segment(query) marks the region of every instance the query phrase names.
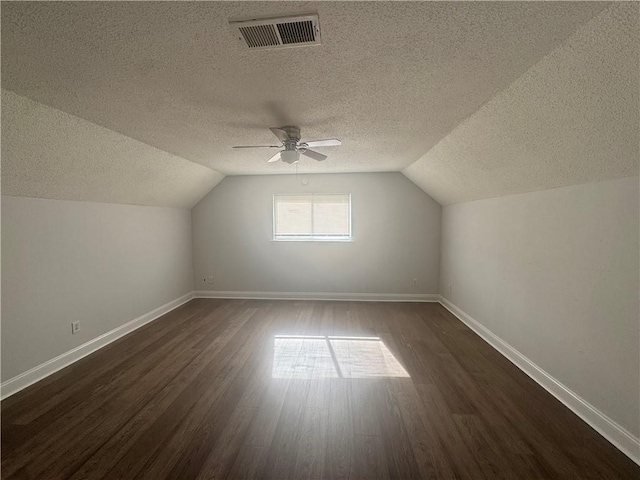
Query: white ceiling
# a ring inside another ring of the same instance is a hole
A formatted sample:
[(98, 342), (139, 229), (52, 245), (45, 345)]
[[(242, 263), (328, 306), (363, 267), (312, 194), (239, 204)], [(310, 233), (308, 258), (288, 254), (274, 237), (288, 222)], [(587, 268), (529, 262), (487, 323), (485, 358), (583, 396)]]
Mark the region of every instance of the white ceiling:
[(2, 95), (2, 195), (8, 195), (70, 200), (191, 208), (223, 178), (221, 174), (203, 166), (175, 156), (79, 118), (3, 90)]
[(485, 198), (638, 175), (640, 164), (640, 124), (639, 5), (628, 2), (613, 5), (583, 26), (562, 45), (547, 56), (455, 129), (417, 161), (402, 172), (443, 205)]
[[(208, 181), (213, 185), (225, 174), (293, 173), (293, 166), (264, 163), (273, 152), (266, 150), (237, 151), (232, 145), (271, 143), (275, 139), (266, 127), (293, 124), (301, 126), (304, 139), (340, 137), (343, 147), (319, 149), (330, 156), (325, 162), (300, 161), (299, 172), (314, 173), (401, 171), (443, 203), (503, 194), (507, 191), (556, 187), (555, 177), (541, 176), (534, 182), (522, 182), (533, 154), (519, 158), (508, 175), (490, 176), (469, 146), (472, 141), (494, 142), (482, 152), (499, 166), (524, 148), (515, 134), (511, 141), (488, 133), (499, 128), (543, 128), (535, 139), (546, 142), (545, 117), (564, 96), (547, 99), (546, 87), (555, 91), (565, 80), (563, 57), (544, 67), (559, 50), (574, 63), (570, 70), (590, 77), (592, 68), (597, 68), (597, 80), (584, 82), (585, 93), (608, 79), (606, 71), (579, 46), (568, 46), (575, 31), (601, 13), (607, 4), (592, 2), (61, 2), (5, 2), (2, 7), (2, 87), (52, 108), (43, 118), (63, 118), (80, 131), (90, 130), (89, 121), (104, 128), (65, 153), (65, 142), (56, 143), (57, 154), (46, 153), (46, 138), (40, 141), (41, 154), (28, 150), (29, 139), (19, 139), (20, 132), (48, 130), (34, 120), (8, 138), (3, 121), (3, 192), (19, 191), (22, 196), (76, 197), (83, 188), (83, 200), (116, 201), (129, 197), (143, 204), (159, 204), (163, 187), (179, 190), (171, 204), (177, 206), (191, 203)], [(228, 19), (301, 13), (318, 11), (322, 30), (322, 46), (249, 52), (229, 33)], [(622, 12), (603, 34), (600, 24), (578, 31), (579, 41), (613, 49), (628, 36), (605, 37), (628, 23), (629, 14), (638, 5), (628, 4), (607, 9)], [(106, 150), (106, 128), (137, 140), (130, 151)], [(138, 189), (128, 181), (127, 154), (135, 158), (132, 164), (155, 171)], [(600, 103), (628, 99), (628, 82), (623, 77)], [(592, 96), (579, 95), (566, 105), (581, 115), (589, 115)], [(76, 157), (65, 164), (65, 176), (42, 174), (43, 155), (51, 172), (69, 155)], [(188, 170), (173, 187), (160, 179), (174, 177), (181, 168)], [(611, 117), (611, 108), (605, 106), (606, 116), (587, 125), (593, 129)], [(517, 87), (533, 74), (537, 87)], [(93, 170), (86, 168), (82, 159), (95, 154)], [(607, 64), (615, 68), (623, 58), (614, 55)], [(539, 109), (539, 115), (522, 115), (530, 109)], [(555, 115), (553, 126), (562, 122), (563, 116)], [(154, 190), (154, 177), (164, 186)], [(623, 68), (623, 76), (631, 71), (633, 64)], [(84, 186), (105, 184), (102, 190)], [(533, 93), (539, 101), (526, 100)]]

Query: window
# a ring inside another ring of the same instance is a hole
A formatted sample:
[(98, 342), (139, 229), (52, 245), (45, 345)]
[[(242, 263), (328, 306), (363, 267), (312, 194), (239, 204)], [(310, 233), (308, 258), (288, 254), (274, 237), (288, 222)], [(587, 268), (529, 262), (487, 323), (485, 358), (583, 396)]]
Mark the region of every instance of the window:
[(349, 194), (315, 194), (293, 195), (274, 195), (273, 199), (274, 233), (274, 240), (284, 240), (303, 241), (307, 240), (334, 241), (347, 241), (351, 239), (351, 207)]

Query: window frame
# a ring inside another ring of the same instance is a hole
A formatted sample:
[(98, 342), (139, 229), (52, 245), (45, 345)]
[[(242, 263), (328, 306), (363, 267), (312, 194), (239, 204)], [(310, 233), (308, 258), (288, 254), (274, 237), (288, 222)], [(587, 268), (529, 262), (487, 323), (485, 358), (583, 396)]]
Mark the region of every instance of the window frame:
[[(352, 199), (351, 193), (323, 193), (315, 192), (313, 193), (296, 193), (274, 194), (272, 196), (272, 241), (281, 242), (297, 242), (346, 243), (353, 242), (352, 221)], [(313, 232), (314, 221), (313, 196), (344, 196), (348, 197), (348, 220), (349, 228), (348, 237), (342, 236), (335, 236), (309, 235), (276, 235), (276, 223), (277, 219), (276, 204), (276, 197), (288, 197), (286, 196), (297, 197), (301, 197), (308, 196), (312, 198), (311, 220), (312, 230)]]

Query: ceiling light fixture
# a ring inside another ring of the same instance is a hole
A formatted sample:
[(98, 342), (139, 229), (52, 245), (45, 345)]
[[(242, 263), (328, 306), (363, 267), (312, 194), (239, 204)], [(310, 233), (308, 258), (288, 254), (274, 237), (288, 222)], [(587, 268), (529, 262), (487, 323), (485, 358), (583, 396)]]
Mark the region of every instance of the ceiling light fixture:
[(286, 163), (290, 164), (297, 163), (300, 157), (300, 152), (296, 150), (286, 150), (281, 152), (281, 160)]

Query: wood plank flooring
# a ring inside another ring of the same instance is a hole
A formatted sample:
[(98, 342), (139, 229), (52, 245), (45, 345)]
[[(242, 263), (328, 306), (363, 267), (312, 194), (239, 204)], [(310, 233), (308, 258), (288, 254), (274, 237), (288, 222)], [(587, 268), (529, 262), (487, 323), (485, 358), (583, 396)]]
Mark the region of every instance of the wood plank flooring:
[(197, 299), (2, 402), (2, 478), (7, 479), (321, 479), (446, 479), (640, 479), (640, 468), (462, 324), (438, 304), (229, 300)]

